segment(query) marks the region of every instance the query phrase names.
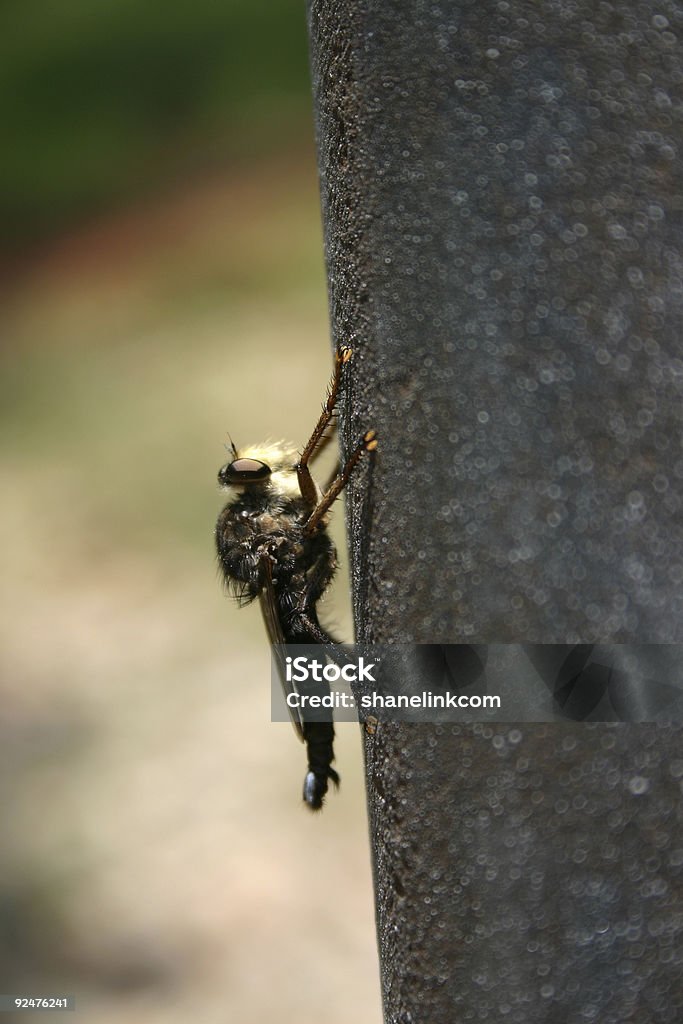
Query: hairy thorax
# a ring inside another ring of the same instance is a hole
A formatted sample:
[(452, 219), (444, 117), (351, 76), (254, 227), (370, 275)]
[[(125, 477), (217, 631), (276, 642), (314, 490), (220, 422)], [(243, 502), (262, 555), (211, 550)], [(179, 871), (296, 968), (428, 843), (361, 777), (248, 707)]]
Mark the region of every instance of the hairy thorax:
[(308, 535), (304, 529), (310, 511), (301, 499), (285, 499), (274, 504), (272, 500), (261, 499), (251, 492), (239, 497), (224, 509), (217, 523), (217, 544), (221, 563), (228, 577), (235, 582), (237, 595), (242, 602), (248, 602), (260, 593), (269, 573), (276, 590), (286, 584), (296, 593), (306, 593), (313, 580), (329, 581), (336, 567), (336, 553), (324, 527)]

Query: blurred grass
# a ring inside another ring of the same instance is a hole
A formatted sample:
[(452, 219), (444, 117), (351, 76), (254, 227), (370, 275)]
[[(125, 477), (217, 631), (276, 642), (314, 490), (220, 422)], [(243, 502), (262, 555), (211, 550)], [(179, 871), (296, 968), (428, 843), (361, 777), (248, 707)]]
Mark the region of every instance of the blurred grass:
[[(298, 0), (169, 2), (8, 0), (0, 11), (0, 119), (4, 151), (0, 169), (0, 463), (5, 487), (0, 517), (4, 546), (0, 593), (0, 991), (57, 990), (76, 993), (78, 1020), (110, 1022), (288, 1022), (380, 1020), (361, 758), (357, 729), (341, 726), (337, 746), (343, 785), (321, 816), (305, 815), (300, 797), (305, 755), (288, 727), (270, 724), (268, 654), (257, 608), (237, 610), (219, 586), (213, 551), (213, 524), (222, 502), (215, 483), (229, 429), (238, 443), (283, 436), (302, 443), (317, 414), (331, 366), (313, 148), (303, 6)], [(344, 573), (322, 616), (343, 638), (352, 636)], [(345, 562), (342, 507), (333, 528)]]
[[(319, 817), (304, 814), (299, 796), (305, 757), (290, 728), (269, 722), (267, 653), (257, 609), (237, 610), (221, 591), (214, 566), (212, 527), (221, 502), (215, 483), (229, 429), (238, 443), (276, 435), (303, 441), (315, 418), (331, 366), (313, 152), (303, 148), (177, 187), (111, 212), (46, 241), (5, 290), (2, 312), (0, 459), (5, 486), (0, 525), (6, 544), (0, 591), (0, 796), (4, 837), (0, 846), (0, 987), (7, 991), (28, 986), (74, 991), (82, 1020), (112, 1021), (303, 1022), (323, 1017), (330, 1023), (380, 1020), (361, 758), (357, 729), (341, 725), (337, 748), (343, 785)], [(336, 601), (325, 602), (324, 616), (344, 638), (351, 635), (344, 579)], [(344, 558), (342, 508), (334, 526)]]
[(38, 0), (7, 0), (0, 11), (0, 117), (3, 157), (0, 163), (0, 214), (3, 248), (46, 235), (112, 203), (151, 192), (164, 183), (235, 157), (250, 158), (276, 149), (311, 130), (304, 6), (297, 0), (194, 0), (193, 4), (155, 0), (141, 4), (126, 0), (65, 0), (57, 5)]
[[(142, 549), (154, 547), (158, 529), (138, 500), (142, 490), (147, 502), (162, 506), (177, 532), (178, 554), (198, 544), (197, 516), (222, 449), (209, 450), (207, 439), (225, 439), (227, 428), (236, 434), (249, 409), (275, 409), (293, 397), (319, 371), (316, 390), (322, 394), (326, 373), (320, 232), (310, 160), (268, 162), (256, 177), (227, 186), (199, 186), (194, 194), (182, 193), (180, 212), (172, 197), (151, 211), (147, 208), (121, 225), (116, 218), (80, 235), (57, 242), (6, 303), (0, 326), (6, 343), (0, 358), (0, 448), (21, 459), (21, 473), (27, 473), (33, 463), (59, 465), (63, 480), (72, 479), (80, 497), (71, 503), (73, 517), (96, 524), (98, 534), (115, 534)], [(312, 373), (301, 367), (313, 318), (317, 316), (320, 355)], [(197, 418), (178, 417), (177, 397), (180, 393)], [(275, 416), (260, 427), (268, 437), (283, 431)], [(316, 393), (309, 416), (315, 415), (319, 400)], [(197, 451), (205, 451), (205, 463), (197, 464)], [(207, 391), (217, 406), (206, 405)]]

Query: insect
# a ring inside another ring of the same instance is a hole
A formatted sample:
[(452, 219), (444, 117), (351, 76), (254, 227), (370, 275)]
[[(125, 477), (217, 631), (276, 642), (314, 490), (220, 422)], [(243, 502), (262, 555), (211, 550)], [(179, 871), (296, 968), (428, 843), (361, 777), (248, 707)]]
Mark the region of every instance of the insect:
[[(375, 431), (368, 431), (359, 441), (343, 468), (322, 490), (313, 479), (308, 465), (327, 440), (326, 429), (332, 420), (339, 395), (343, 369), (353, 355), (350, 348), (339, 348), (336, 354), (334, 372), (318, 422), (302, 452), (287, 443), (269, 443), (237, 449), (231, 441), (233, 459), (219, 470), (218, 482), (231, 496), (218, 518), (216, 529), (217, 555), (224, 579), (242, 606), (258, 598), (271, 644), (322, 644), (333, 658), (337, 643), (318, 623), (317, 604), (333, 577), (337, 564), (337, 554), (327, 529), (330, 508), (347, 483), (363, 454), (377, 449)], [(310, 810), (321, 810), (329, 781), (338, 786), (339, 774), (332, 768), (334, 731), (332, 721), (306, 721), (298, 709), (290, 710), (295, 730), (307, 747), (308, 766), (302, 797)], [(294, 690), (281, 670), (280, 675), (286, 695)]]

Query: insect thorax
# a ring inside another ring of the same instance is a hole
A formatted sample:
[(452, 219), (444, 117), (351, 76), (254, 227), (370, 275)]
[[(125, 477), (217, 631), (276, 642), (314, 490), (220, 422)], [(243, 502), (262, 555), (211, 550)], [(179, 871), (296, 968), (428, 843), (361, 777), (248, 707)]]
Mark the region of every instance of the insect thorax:
[(336, 566), (336, 552), (325, 526), (321, 525), (313, 534), (305, 534), (304, 527), (310, 511), (301, 498), (269, 498), (246, 491), (227, 505), (219, 516), (216, 534), (218, 556), (224, 576), (242, 601), (250, 601), (259, 594), (265, 582), (265, 574), (269, 573), (276, 587), (289, 584), (296, 591), (304, 591), (312, 571), (321, 582), (314, 588), (321, 592), (332, 577)]

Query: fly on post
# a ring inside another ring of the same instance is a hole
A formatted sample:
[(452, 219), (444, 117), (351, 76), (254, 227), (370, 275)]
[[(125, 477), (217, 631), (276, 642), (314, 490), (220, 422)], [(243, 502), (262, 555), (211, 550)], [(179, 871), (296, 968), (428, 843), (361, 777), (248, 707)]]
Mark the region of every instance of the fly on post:
[[(347, 483), (364, 453), (375, 451), (377, 444), (374, 431), (368, 431), (359, 441), (343, 468), (322, 489), (313, 479), (309, 465), (323, 445), (338, 401), (344, 368), (352, 357), (352, 349), (344, 347), (337, 349), (334, 372), (320, 417), (302, 452), (287, 443), (267, 443), (239, 449), (232, 443), (232, 460), (219, 470), (218, 482), (230, 497), (218, 518), (216, 529), (217, 556), (225, 581), (242, 605), (258, 598), (271, 645), (321, 644), (334, 659), (337, 643), (320, 625), (316, 606), (334, 575), (338, 558), (327, 528), (330, 508)], [(302, 797), (309, 809), (320, 810), (330, 781), (339, 784), (339, 774), (332, 768), (334, 731), (332, 721), (306, 721), (299, 711), (290, 711), (297, 733), (307, 746), (308, 766)], [(283, 670), (279, 673), (286, 695), (292, 691)]]

